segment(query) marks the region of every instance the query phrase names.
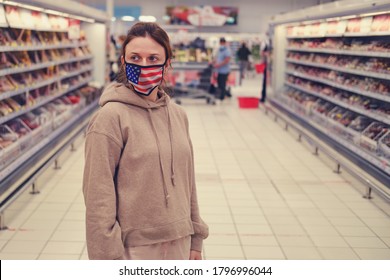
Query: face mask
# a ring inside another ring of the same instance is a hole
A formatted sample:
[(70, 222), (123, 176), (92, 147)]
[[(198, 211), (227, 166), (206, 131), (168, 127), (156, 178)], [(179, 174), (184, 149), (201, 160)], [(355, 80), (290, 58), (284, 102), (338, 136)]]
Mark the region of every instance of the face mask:
[(125, 62), (126, 76), (129, 83), (133, 85), (135, 91), (139, 94), (146, 96), (150, 95), (155, 88), (161, 84), (163, 78), (163, 74), (165, 63), (158, 65), (142, 66), (135, 64)]

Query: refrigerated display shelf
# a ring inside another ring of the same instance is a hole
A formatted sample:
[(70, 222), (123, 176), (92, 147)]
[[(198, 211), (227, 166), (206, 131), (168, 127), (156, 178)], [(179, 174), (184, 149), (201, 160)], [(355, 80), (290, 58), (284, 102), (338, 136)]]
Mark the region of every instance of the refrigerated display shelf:
[[(56, 146), (64, 140), (75, 129), (88, 118), (93, 111), (97, 109), (98, 99), (88, 105), (79, 112), (74, 114), (72, 118), (55, 130), (48, 136), (41, 140), (11, 163), (4, 168), (0, 173), (0, 195), (2, 198), (0, 202), (0, 208), (19, 191), (23, 184), (18, 184), (18, 186), (14, 186), (16, 182), (22, 178), (26, 177), (25, 181), (29, 181), (27, 180), (36, 173), (40, 171), (40, 167), (34, 170), (31, 170), (34, 165), (48, 155), (55, 153)], [(78, 131), (81, 131), (86, 127), (84, 126)], [(9, 188), (16, 187), (13, 189)]]
[(33, 105), (26, 108), (10, 114), (6, 116), (0, 118), (0, 124), (4, 123), (8, 121), (24, 114), (42, 106), (52, 101), (57, 98), (75, 90), (76, 89), (81, 87), (91, 81), (92, 81), (92, 77), (87, 79), (77, 84), (72, 86), (65, 90), (63, 90), (56, 94), (52, 95), (49, 97)]
[(319, 48), (299, 48), (289, 47), (285, 50), (287, 51), (302, 52), (313, 53), (334, 54), (345, 55), (356, 56), (377, 57), (386, 58), (390, 58), (390, 52), (360, 51), (343, 50)]
[(300, 65), (310, 66), (318, 68), (327, 69), (345, 73), (357, 75), (365, 77), (370, 77), (382, 79), (386, 80), (390, 80), (390, 74), (383, 73), (379, 72), (373, 72), (358, 70), (350, 69), (343, 67), (339, 67), (334, 65), (322, 63), (318, 63), (299, 60), (289, 59), (287, 57), (286, 62), (287, 62)]
[(344, 108), (359, 114), (367, 116), (373, 119), (389, 125), (390, 125), (390, 118), (387, 116), (382, 116), (364, 109), (355, 106), (351, 106), (351, 104), (346, 103), (327, 96), (297, 85), (287, 82), (285, 82), (286, 85), (304, 92), (330, 102)]
[(41, 63), (27, 67), (26, 66), (22, 66), (13, 68), (9, 68), (1, 70), (0, 71), (0, 76), (3, 76), (13, 74), (22, 73), (30, 71), (32, 71), (55, 66), (67, 63), (77, 62), (85, 60), (92, 59), (93, 57), (92, 55), (88, 55), (86, 56), (73, 58), (71, 59), (64, 59), (56, 61)]
[(385, 186), (390, 189), (390, 165), (384, 165), (382, 160), (377, 158), (366, 152), (360, 147), (356, 147), (347, 141), (327, 131), (321, 126), (309, 120), (306, 116), (297, 114), (289, 107), (280, 102), (275, 98), (269, 98), (271, 104), (286, 114), (292, 119), (311, 132), (326, 143), (333, 149), (347, 158), (366, 172), (380, 181)]
[(88, 66), (87, 67), (83, 67), (82, 69), (68, 73), (64, 75), (43, 81), (44, 82), (35, 83), (31, 86), (25, 87), (21, 87), (20, 89), (12, 91), (0, 93), (0, 100), (2, 100), (31, 91), (45, 86), (53, 83), (61, 81), (61, 80), (75, 76), (85, 72), (92, 71), (94, 67)]
[(88, 42), (82, 42), (80, 43), (75, 43), (55, 44), (52, 45), (50, 44), (43, 45), (45, 44), (39, 45), (20, 45), (0, 46), (0, 52), (6, 52), (27, 51), (47, 50), (56, 49), (76, 48), (88, 46)]
[(378, 93), (362, 90), (359, 88), (355, 88), (347, 86), (345, 86), (341, 84), (330, 80), (309, 75), (297, 71), (289, 70), (287, 69), (285, 73), (298, 77), (312, 81), (317, 82), (328, 85), (333, 87), (351, 92), (368, 97), (370, 97), (379, 100), (385, 101), (390, 103), (390, 96), (386, 96), (379, 93)]

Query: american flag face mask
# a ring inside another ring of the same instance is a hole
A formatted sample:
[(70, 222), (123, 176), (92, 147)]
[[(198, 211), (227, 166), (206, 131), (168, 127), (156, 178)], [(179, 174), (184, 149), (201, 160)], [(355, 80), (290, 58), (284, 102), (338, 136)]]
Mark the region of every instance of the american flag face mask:
[(133, 85), (135, 91), (139, 94), (146, 96), (150, 95), (155, 88), (161, 84), (163, 77), (164, 68), (165, 64), (145, 66), (142, 66), (135, 64), (125, 62), (125, 67), (127, 79), (129, 83)]

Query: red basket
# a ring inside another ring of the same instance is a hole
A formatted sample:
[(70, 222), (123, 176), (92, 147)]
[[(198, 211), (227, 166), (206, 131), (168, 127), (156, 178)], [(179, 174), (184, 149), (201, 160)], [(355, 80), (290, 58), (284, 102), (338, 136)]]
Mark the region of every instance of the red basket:
[(259, 98), (251, 97), (238, 97), (239, 105), (240, 108), (258, 108), (259, 104)]
[(255, 64), (255, 69), (257, 73), (263, 73), (265, 69), (265, 64), (263, 63), (259, 64)]

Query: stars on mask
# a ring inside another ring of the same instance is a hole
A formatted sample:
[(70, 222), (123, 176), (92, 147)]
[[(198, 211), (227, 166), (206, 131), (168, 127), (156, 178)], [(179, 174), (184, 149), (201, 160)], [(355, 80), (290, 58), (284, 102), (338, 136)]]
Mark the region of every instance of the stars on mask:
[(136, 84), (138, 84), (140, 73), (141, 75), (141, 70), (139, 66), (135, 65), (131, 65), (130, 64), (126, 65), (126, 73), (128, 80)]

